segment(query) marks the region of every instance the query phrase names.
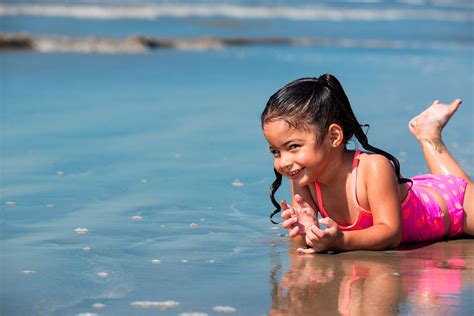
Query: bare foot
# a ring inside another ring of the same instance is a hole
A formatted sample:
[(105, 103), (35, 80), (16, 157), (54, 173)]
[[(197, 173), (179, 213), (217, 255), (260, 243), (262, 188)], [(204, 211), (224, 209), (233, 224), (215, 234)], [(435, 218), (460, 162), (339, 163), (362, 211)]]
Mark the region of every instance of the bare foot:
[(447, 105), (440, 103), (439, 100), (435, 100), (432, 105), (420, 114), (412, 119), (409, 123), (409, 128), (412, 134), (420, 141), (441, 142), (441, 131), (458, 108), (462, 101), (459, 99), (455, 99), (451, 104)]

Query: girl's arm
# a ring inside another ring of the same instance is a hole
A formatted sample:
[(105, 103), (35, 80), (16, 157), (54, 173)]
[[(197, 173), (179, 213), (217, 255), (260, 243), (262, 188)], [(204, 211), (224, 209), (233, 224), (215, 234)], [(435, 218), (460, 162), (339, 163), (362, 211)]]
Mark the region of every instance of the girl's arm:
[[(356, 231), (340, 231), (334, 221), (328, 218), (320, 220), (327, 228), (323, 230), (313, 226), (307, 233), (307, 237), (310, 239), (315, 251), (336, 250), (340, 251), (353, 250), (378, 250), (396, 247), (400, 244), (402, 231), (401, 222), (401, 207), (399, 185), (391, 164), (385, 157), (378, 155), (365, 155), (365, 159), (361, 159), (359, 174), (361, 177), (358, 187), (358, 194), (359, 202), (363, 201), (368, 204), (368, 209), (371, 210), (373, 218), (373, 226), (368, 228)], [(362, 181), (363, 187), (360, 184)]]

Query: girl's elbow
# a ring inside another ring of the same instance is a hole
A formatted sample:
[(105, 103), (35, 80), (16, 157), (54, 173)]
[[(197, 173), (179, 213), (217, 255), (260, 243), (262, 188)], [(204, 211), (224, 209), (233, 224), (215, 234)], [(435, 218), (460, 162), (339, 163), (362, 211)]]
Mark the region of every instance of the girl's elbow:
[(390, 233), (387, 239), (387, 248), (395, 248), (399, 246), (402, 240), (402, 230), (400, 229), (393, 229)]

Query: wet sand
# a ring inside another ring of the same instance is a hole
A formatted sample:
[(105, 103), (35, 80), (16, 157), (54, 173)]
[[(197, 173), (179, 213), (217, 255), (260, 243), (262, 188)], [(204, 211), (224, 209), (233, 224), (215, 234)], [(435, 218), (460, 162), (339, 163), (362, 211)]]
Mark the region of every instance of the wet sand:
[(357, 251), (335, 254), (300, 255), (296, 254), (296, 245), (290, 245), (289, 252), (291, 267), (282, 273), (281, 279), (277, 280), (278, 271), (273, 271), (270, 281), (273, 285), (272, 298), (272, 307), (268, 315), (400, 315), (472, 315), (474, 311), (472, 303), (474, 296), (474, 239), (460, 239), (429, 244), (404, 246), (392, 251)]

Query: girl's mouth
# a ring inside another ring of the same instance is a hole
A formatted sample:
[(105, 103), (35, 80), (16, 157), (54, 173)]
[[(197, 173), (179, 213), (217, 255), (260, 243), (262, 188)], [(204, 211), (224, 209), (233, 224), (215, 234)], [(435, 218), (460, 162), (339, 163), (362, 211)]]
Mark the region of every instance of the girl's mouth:
[(304, 168), (300, 168), (302, 169), (299, 169), (288, 172), (287, 177), (290, 179), (294, 179), (300, 176), (301, 175)]

